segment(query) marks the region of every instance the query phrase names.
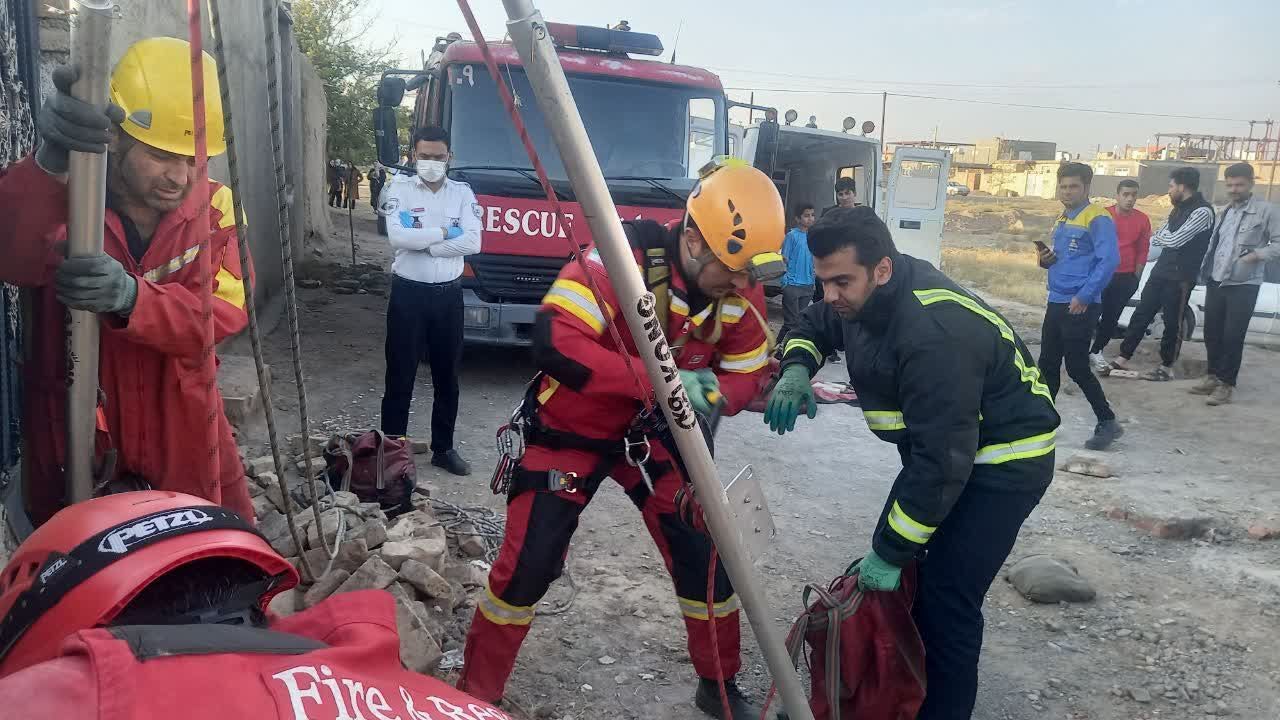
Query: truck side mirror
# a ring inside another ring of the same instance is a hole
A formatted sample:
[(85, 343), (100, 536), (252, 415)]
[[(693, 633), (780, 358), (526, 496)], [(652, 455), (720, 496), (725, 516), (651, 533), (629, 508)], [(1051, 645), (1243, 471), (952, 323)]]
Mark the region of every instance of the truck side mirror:
[(765, 120), (760, 122), (757, 130), (758, 134), (755, 155), (753, 159), (753, 165), (771, 179), (776, 165), (776, 157), (779, 141), (779, 127), (776, 121)]
[(373, 109), (373, 125), (378, 162), (385, 166), (398, 166), (401, 162), (401, 156), (395, 107), (382, 106)]

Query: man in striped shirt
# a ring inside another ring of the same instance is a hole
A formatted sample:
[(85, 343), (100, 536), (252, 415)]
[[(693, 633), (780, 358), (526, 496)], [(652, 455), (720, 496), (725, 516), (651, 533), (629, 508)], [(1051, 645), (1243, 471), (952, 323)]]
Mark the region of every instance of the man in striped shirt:
[(1139, 303), (1132, 316), (1118, 356), (1111, 364), (1111, 369), (1128, 369), (1128, 364), (1157, 312), (1164, 317), (1164, 330), (1160, 345), (1161, 366), (1142, 374), (1143, 380), (1166, 381), (1173, 379), (1173, 365), (1181, 348), (1183, 315), (1189, 293), (1194, 286), (1213, 230), (1215, 216), (1212, 206), (1199, 191), (1199, 171), (1190, 167), (1181, 167), (1171, 173), (1169, 196), (1175, 206), (1166, 223), (1152, 238), (1152, 248), (1159, 251), (1160, 255), (1142, 291)]

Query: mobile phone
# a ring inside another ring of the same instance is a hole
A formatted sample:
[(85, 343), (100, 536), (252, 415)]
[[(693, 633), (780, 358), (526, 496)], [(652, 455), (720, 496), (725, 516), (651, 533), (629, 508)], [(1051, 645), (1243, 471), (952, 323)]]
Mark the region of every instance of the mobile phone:
[(1042, 252), (1048, 252), (1049, 250), (1046, 244), (1039, 240), (1033, 240), (1034, 243), (1038, 250)]

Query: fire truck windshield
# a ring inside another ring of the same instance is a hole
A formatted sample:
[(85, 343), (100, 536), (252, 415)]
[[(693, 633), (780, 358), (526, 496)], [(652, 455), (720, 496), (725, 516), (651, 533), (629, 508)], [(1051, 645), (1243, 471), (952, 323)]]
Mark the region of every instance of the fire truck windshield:
[[(723, 143), (715, 140), (723, 135), (722, 100), (707, 89), (635, 82), (622, 78), (570, 75), (570, 85), (604, 176), (625, 181), (662, 181), (663, 186), (688, 193), (699, 168), (715, 154), (723, 151)], [(481, 65), (456, 65), (449, 67), (449, 116), (455, 167), (491, 166), (529, 168), (529, 160), (485, 68)], [(502, 67), (502, 79), (511, 88), (536, 149), (551, 178), (564, 179), (566, 175), (525, 73), (520, 68)]]

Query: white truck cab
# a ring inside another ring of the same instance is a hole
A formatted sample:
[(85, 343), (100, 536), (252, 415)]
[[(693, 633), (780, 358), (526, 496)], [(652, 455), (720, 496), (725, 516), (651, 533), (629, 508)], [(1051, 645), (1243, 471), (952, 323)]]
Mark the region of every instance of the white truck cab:
[(898, 250), (939, 266), (950, 156), (946, 150), (919, 148), (900, 148), (895, 152), (886, 181), (882, 182), (882, 152), (880, 139), (842, 132), (766, 122), (757, 122), (745, 127), (738, 156), (771, 175), (778, 188), (791, 225), (793, 209), (802, 202), (812, 204), (819, 215), (835, 204), (834, 184), (839, 177), (851, 177), (856, 181), (858, 202), (876, 209), (889, 227)]

